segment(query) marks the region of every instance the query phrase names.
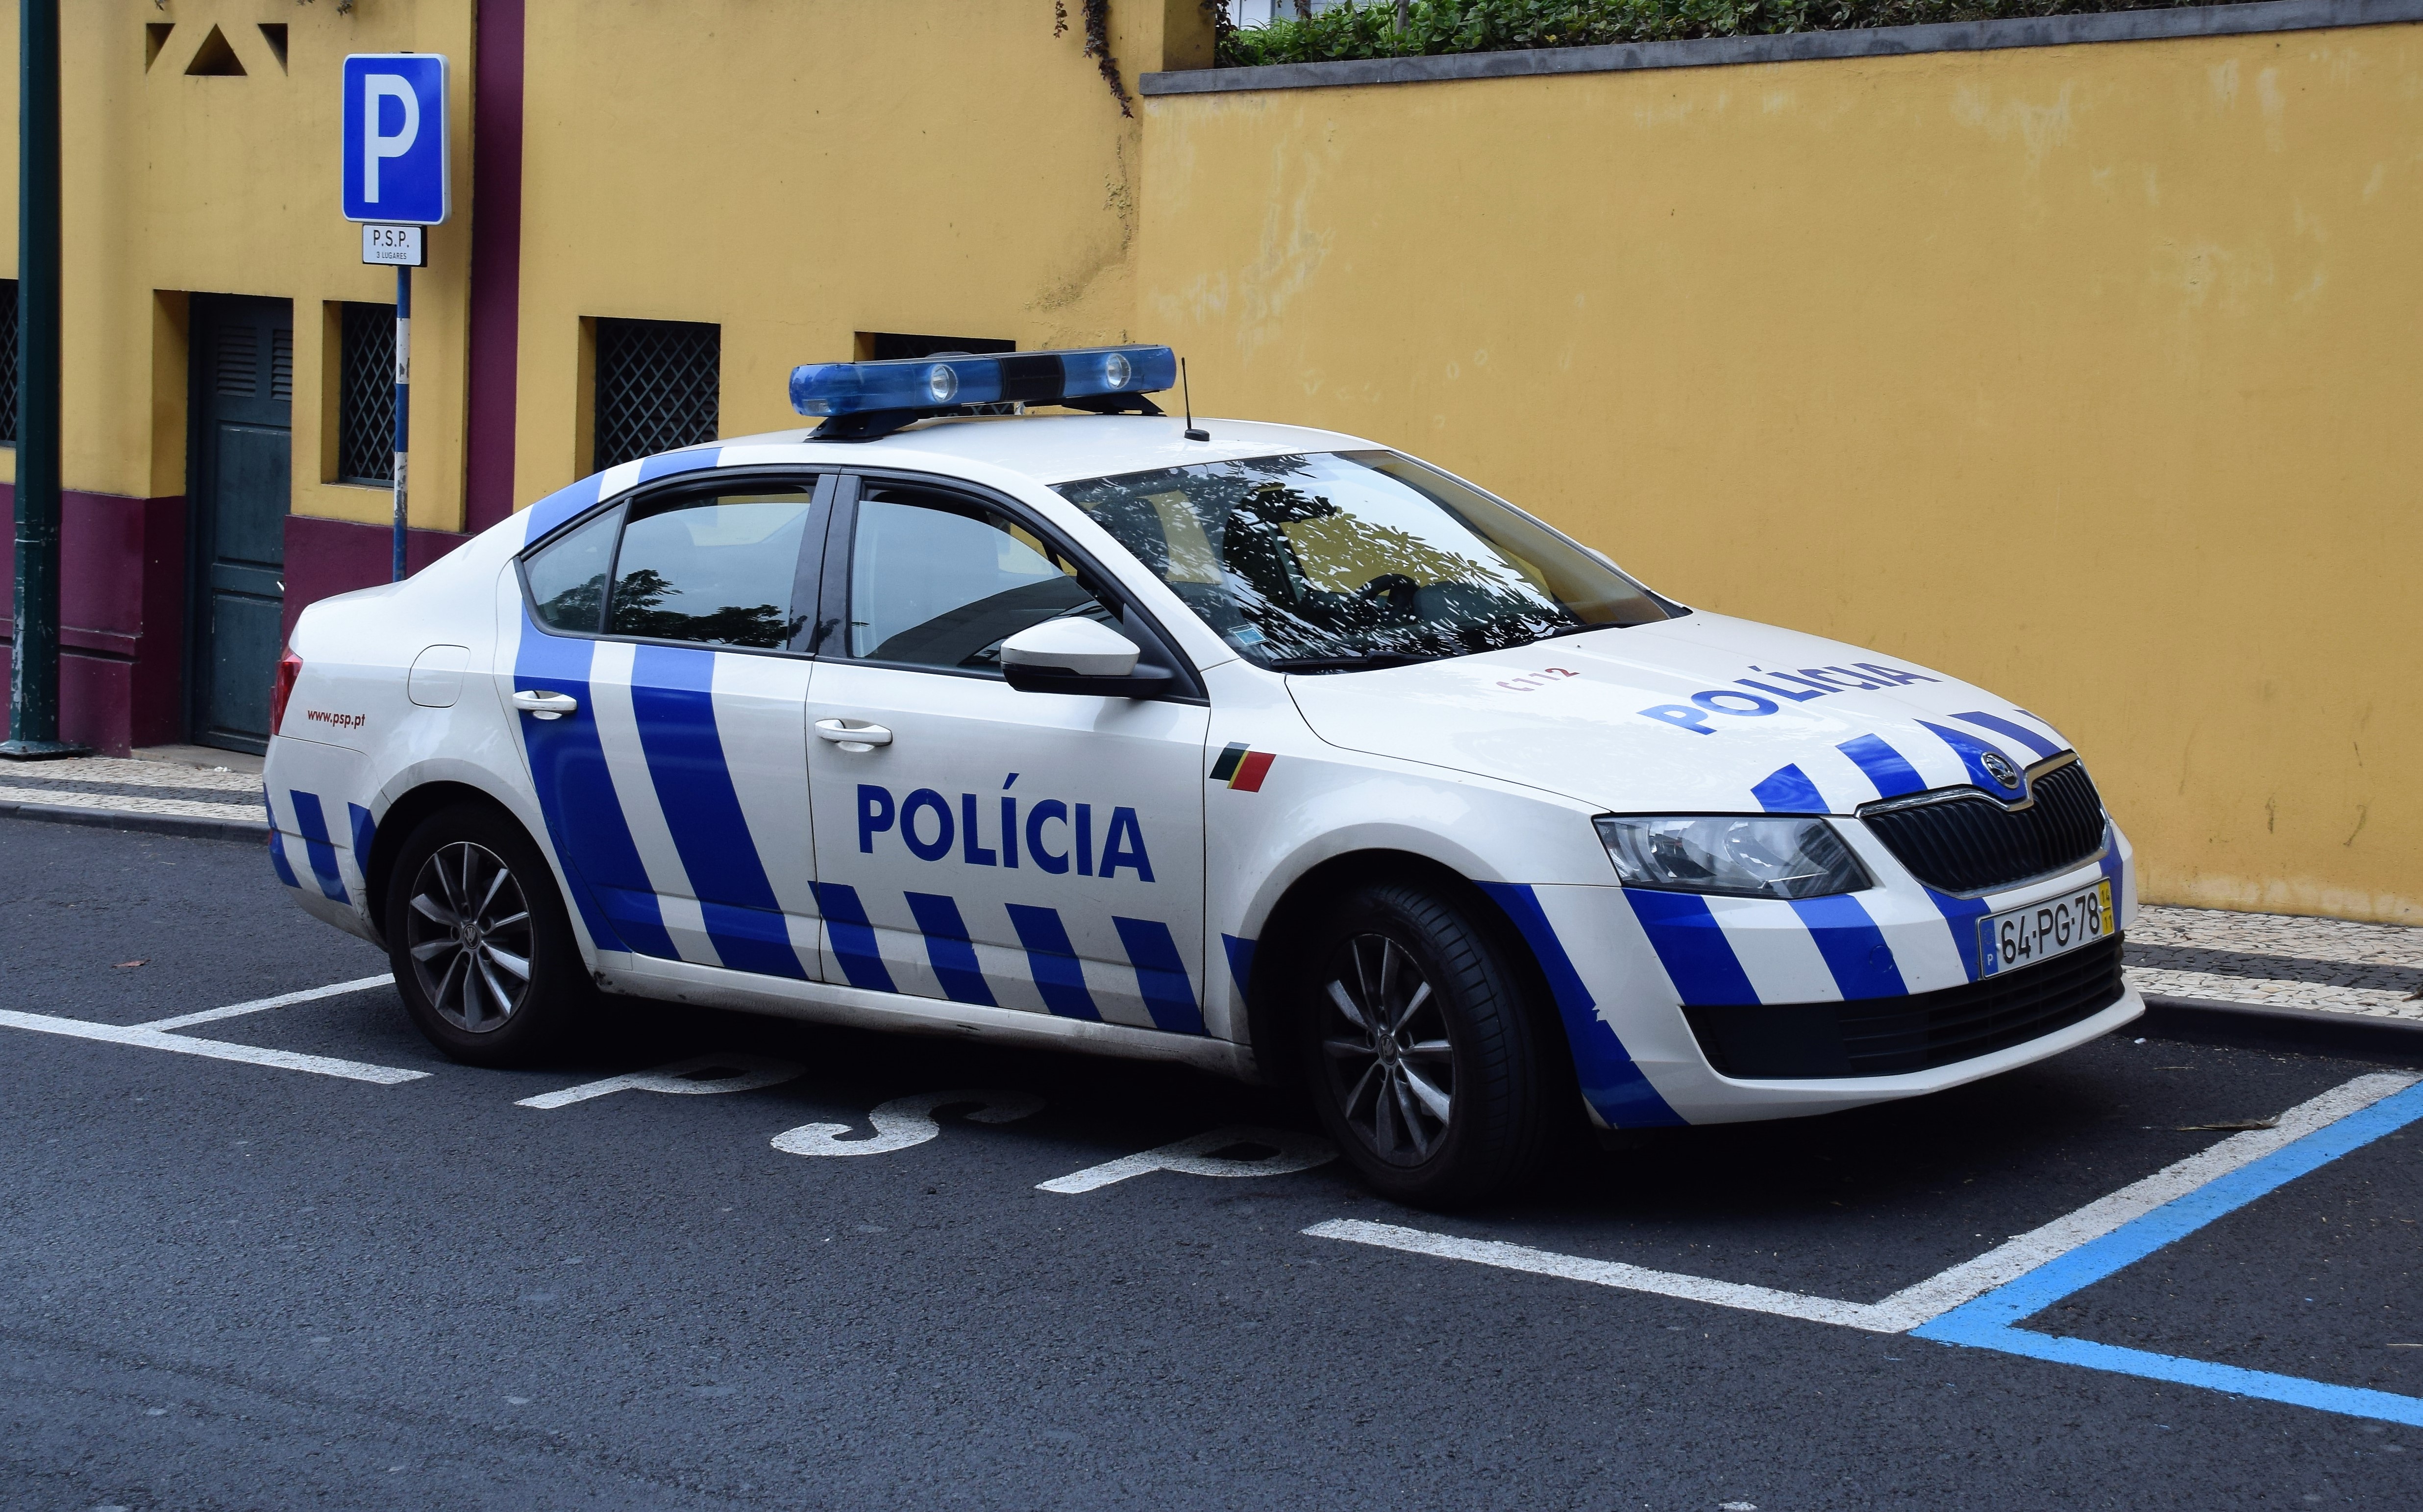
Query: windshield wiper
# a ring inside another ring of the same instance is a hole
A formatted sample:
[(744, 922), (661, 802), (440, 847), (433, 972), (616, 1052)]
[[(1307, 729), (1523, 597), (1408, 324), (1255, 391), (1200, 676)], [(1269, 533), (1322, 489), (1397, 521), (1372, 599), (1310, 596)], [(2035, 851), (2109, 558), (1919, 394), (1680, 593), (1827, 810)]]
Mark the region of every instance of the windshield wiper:
[(1267, 663), (1271, 669), (1285, 672), (1310, 672), (1357, 670), (1410, 665), (1439, 659), (1438, 655), (1395, 651), (1376, 651), (1361, 654), (1277, 658)]
[(1609, 623), (1582, 623), (1561, 627), (1538, 637), (1539, 640), (1555, 639), (1602, 629), (1623, 628), (1621, 624)]

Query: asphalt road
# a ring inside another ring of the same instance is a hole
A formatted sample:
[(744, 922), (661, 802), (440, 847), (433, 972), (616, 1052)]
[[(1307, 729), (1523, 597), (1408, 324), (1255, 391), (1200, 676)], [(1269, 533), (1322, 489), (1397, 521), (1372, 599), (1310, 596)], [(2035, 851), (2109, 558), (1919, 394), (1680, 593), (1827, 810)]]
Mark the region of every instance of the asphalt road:
[[(644, 1006), (618, 1013), (577, 1060), (510, 1074), (457, 1067), (434, 1055), (385, 986), (192, 1027), (186, 1035), (429, 1074), (389, 1086), (0, 1026), (0, 1507), (21, 1508), (1410, 1506), (1626, 1508), (2414, 1506), (2423, 1503), (2423, 1429), (2105, 1372), (1305, 1235), (1312, 1224), (1355, 1218), (1858, 1301), (1877, 1299), (2228, 1137), (2180, 1126), (2264, 1118), (2376, 1069), (2352, 1060), (2115, 1037), (1986, 1085), (1818, 1121), (1686, 1131), (1572, 1157), (1540, 1193), (1447, 1218), (1375, 1200), (1340, 1167), (1224, 1178), (1160, 1170), (1067, 1195), (1037, 1185), (1218, 1127), (1311, 1128), (1286, 1101), (1181, 1072)], [(2423, 1122), (2337, 1159), (2076, 1295), (2031, 1326), (2112, 1344), (2423, 1397)], [(0, 820), (0, 1008), (121, 1026), (372, 975), (383, 958), (294, 911), (255, 847)], [(1039, 1108), (990, 1124), (943, 1111), (932, 1138), (850, 1157), (785, 1153), (773, 1137), (816, 1122), (864, 1138), (879, 1104), (952, 1089), (1025, 1093)], [(801, 1071), (756, 1090), (682, 1096), (634, 1089), (540, 1109), (516, 1101), (701, 1056), (706, 1079), (776, 1059)]]

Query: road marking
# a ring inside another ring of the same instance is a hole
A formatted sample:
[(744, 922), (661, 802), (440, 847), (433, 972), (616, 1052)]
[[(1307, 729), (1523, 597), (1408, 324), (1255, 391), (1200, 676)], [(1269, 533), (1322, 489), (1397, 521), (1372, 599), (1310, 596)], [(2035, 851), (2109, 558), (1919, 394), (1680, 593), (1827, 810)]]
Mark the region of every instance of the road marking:
[[(1231, 1178), (1289, 1173), (1311, 1169), (1336, 1159), (1337, 1150), (1324, 1139), (1293, 1132), (1255, 1126), (1227, 1126), (1038, 1184), (1038, 1189), (1065, 1194), (1082, 1193), (1152, 1171), (1168, 1170), (1201, 1176)], [(1272, 1149), (1272, 1155), (1254, 1159), (1219, 1158), (1212, 1153), (1234, 1145), (1256, 1145)]]
[(1334, 1220), (1306, 1229), (1305, 1234), (1447, 1258), (1879, 1332), (1906, 1332), (2046, 1264), (2414, 1085), (2417, 1077), (2379, 1073), (2357, 1078), (2283, 1113), (2276, 1127), (2235, 1135), (2108, 1196), (1874, 1303), (1860, 1303), (1704, 1278), (1361, 1220)]
[(298, 1003), (364, 991), (376, 987), (393, 985), (392, 974), (384, 974), (144, 1023), (135, 1027), (153, 1030), (166, 1031), (279, 1008)]
[(940, 1136), (941, 1127), (932, 1115), (942, 1107), (971, 1104), (979, 1105), (964, 1116), (970, 1122), (999, 1124), (1030, 1116), (1044, 1106), (1044, 1099), (1024, 1091), (978, 1090), (926, 1093), (891, 1100), (873, 1109), (868, 1118), (876, 1132), (871, 1138), (844, 1140), (838, 1137), (852, 1133), (854, 1125), (825, 1122), (803, 1124), (772, 1137), (773, 1149), (804, 1156), (846, 1156), (884, 1154), (923, 1144)]
[(2237, 1169), (1914, 1329), (1916, 1337), (2303, 1406), (2346, 1415), (2423, 1426), (2423, 1398), (2340, 1385), (2023, 1329), (2018, 1324), (2281, 1186), (2423, 1117), (2423, 1082), (2386, 1075), (2363, 1080), (2404, 1083), (2391, 1095), (2376, 1098), (2253, 1163)]
[(382, 1085), (392, 1085), (426, 1077), (428, 1073), (233, 1043), (188, 1038), (146, 1026), (122, 1027), (0, 1010), (0, 1026), (65, 1036), (339, 1077)]
[(690, 1058), (647, 1071), (623, 1074), (519, 1100), (515, 1106), (541, 1109), (551, 1109), (627, 1090), (641, 1090), (678, 1095), (713, 1094), (759, 1090), (794, 1079), (805, 1070), (800, 1064), (750, 1054), (727, 1053)]
[(2275, 1188), (2423, 1116), (2423, 1077), (2384, 1072), (2356, 1078), (2282, 1113), (2274, 1127), (2239, 1133), (2108, 1196), (1875, 1303), (1852, 1302), (1362, 1220), (1331, 1220), (1301, 1231), (1306, 1234), (1878, 1332), (1898, 1333), (2225, 1391), (2358, 1416), (2423, 1425), (2423, 1400), (2021, 1330), (2015, 1324)]

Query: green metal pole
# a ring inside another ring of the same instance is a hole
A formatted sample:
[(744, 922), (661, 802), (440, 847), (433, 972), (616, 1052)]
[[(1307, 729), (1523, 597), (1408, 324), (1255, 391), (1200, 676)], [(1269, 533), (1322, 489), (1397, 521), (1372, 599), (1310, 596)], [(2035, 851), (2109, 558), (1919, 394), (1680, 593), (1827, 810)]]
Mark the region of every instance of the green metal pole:
[(10, 739), (0, 744), (0, 758), (40, 759), (82, 754), (82, 748), (59, 740), (59, 611), (61, 269), (58, 0), (21, 0), (20, 224), (14, 631), (11, 655)]

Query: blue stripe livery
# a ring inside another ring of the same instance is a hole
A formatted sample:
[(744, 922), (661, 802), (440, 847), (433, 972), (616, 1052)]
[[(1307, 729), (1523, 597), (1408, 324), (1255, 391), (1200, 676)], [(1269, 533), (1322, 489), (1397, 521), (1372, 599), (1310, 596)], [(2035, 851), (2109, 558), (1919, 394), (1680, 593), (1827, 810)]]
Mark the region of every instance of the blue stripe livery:
[[(519, 716), (540, 808), (560, 860), (576, 883), (572, 889), (584, 926), (597, 947), (677, 959), (611, 780), (592, 712), (589, 675), (594, 643), (585, 639), (546, 635), (526, 618), (514, 673), (516, 688), (546, 688), (578, 699), (579, 714), (546, 722), (526, 711)], [(611, 918), (597, 895), (616, 895)]]
[(1049, 1011), (1055, 1016), (1101, 1023), (1101, 1014), (1090, 995), (1079, 960), (1056, 909), (1008, 903), (1006, 910), (1028, 961), (1031, 977)]
[(1843, 894), (1791, 900), (1790, 906), (1808, 928), (1842, 995), (1845, 1000), (1905, 995), (1908, 991), (1890, 946), (1856, 895)]
[[(1481, 886), (1522, 933), (1547, 980), (1570, 1043), (1584, 1095), (1611, 1127), (1680, 1126), (1686, 1122), (1670, 1106), (1633, 1060), (1613, 1029), (1597, 1013), (1596, 1005), (1529, 885), (1483, 882)], [(1719, 936), (1717, 943), (1732, 957)]]
[(643, 484), (662, 477), (716, 467), (721, 453), (721, 446), (708, 446), (646, 457), (641, 462), (639, 482)]
[(1249, 995), (1252, 966), (1257, 942), (1223, 933), (1221, 937), (1227, 960), (1240, 997), (1244, 998)]
[(312, 872), (324, 896), (334, 902), (346, 903), (350, 900), (339, 871), (335, 848), (327, 828), (320, 799), (314, 794), (290, 788), (290, 797)]
[(1627, 888), (1623, 890), (1684, 1004), (1696, 1006), (1746, 1005), (1760, 1001), (1725, 934), (1703, 898), (1686, 893)]
[(1975, 981), (1982, 978), (1982, 963), (1980, 958), (1977, 921), (1990, 911), (1985, 899), (1957, 898), (1928, 887), (1926, 891), (1930, 900), (1946, 921), (1969, 980)]
[(527, 511), (528, 528), (525, 541), (535, 541), (597, 503), (601, 496), (603, 477), (601, 473), (578, 481), (533, 503)]
[(959, 909), (952, 897), (909, 891), (904, 895), (926, 945), (930, 964), (946, 996), (953, 1001), (997, 1008), (998, 1004), (983, 974)]
[(717, 726), (711, 689), (716, 653), (682, 647), (641, 645), (635, 651), (630, 691), (639, 735), (654, 789), (719, 958), (725, 967), (803, 980), (808, 977), (790, 943), (781, 909), (755, 847), (731, 779)]
[(1183, 961), (1168, 927), (1162, 922), (1115, 916), (1113, 922), (1138, 978), (1139, 991), (1157, 1029), (1202, 1036), (1207, 1030)]
[(1881, 798), (1891, 798), (1924, 790), (1926, 785), (1910, 763), (1897, 751), (1878, 736), (1869, 734), (1841, 743), (1837, 748), (1853, 761), (1877, 788)]
[(2007, 738), (2030, 750), (2039, 759), (2059, 754), (2063, 748), (2014, 722), (1985, 711), (1972, 711), (1951, 716)]
[(263, 803), (269, 824), (268, 850), (274, 872), (281, 883), (291, 888), (299, 888), (301, 884), (285, 852), (283, 843), (284, 836), (278, 825), (273, 804), (264, 790)]
[(357, 871), (367, 882), (370, 876), (369, 864), (375, 835), (375, 823), (369, 810), (361, 805), (348, 803), (353, 851)]
[(819, 882), (813, 884), (818, 907), (828, 925), (831, 949), (851, 987), (892, 993), (897, 990), (881, 958), (876, 933), (855, 887)]
[(2017, 797), (2010, 797), (2010, 789), (1995, 779), (1983, 763), (1986, 752), (1996, 749), (1963, 732), (1924, 721), (1919, 721), (1923, 726), (1940, 738), (1960, 756), (1972, 783), (1987, 793), (2005, 796), (2017, 803)]
[(1828, 810), (1819, 790), (1797, 765), (1786, 765), (1761, 781), (1752, 789), (1753, 795), (1767, 813), (1823, 813)]

